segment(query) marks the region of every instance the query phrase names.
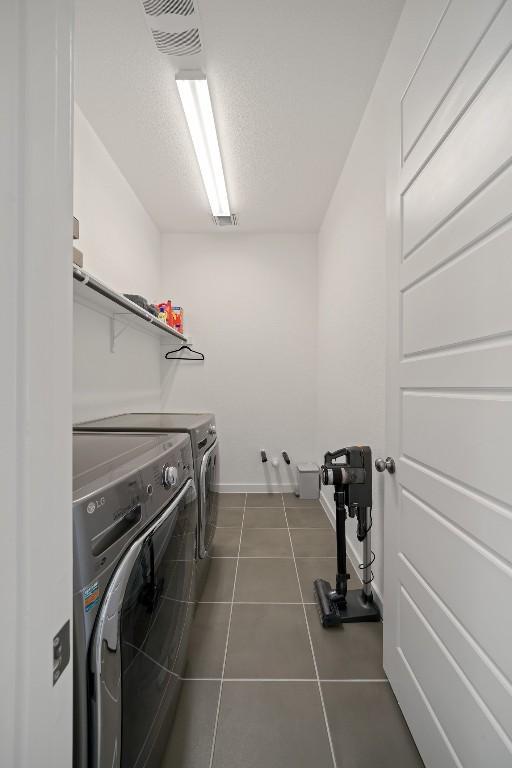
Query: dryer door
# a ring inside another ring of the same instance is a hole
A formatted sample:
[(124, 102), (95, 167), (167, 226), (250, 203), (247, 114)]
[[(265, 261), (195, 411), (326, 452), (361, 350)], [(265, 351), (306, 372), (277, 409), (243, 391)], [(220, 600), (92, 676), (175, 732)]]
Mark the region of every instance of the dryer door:
[(201, 462), (200, 479), (200, 517), (199, 554), (199, 558), (205, 558), (208, 553), (211, 544), (213, 540), (217, 522), (217, 506), (214, 502), (214, 491), (217, 480), (218, 446), (218, 442), (216, 441), (205, 453)]
[(131, 768), (159, 766), (162, 753), (166, 745), (167, 727), (173, 716), (179, 688), (179, 649), (188, 643), (188, 630), (194, 613), (192, 599), (197, 511), (195, 487), (190, 479), (179, 494), (128, 549), (113, 576), (99, 612), (91, 647), (91, 663), (93, 682), (91, 751), (93, 767)]

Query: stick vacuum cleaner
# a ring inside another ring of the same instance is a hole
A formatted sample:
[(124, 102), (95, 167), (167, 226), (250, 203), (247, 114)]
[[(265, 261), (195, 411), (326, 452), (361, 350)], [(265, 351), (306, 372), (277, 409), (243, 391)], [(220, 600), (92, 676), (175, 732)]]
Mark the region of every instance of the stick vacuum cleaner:
[[(373, 554), (371, 548), (372, 469), (371, 450), (368, 446), (353, 446), (326, 453), (324, 457), (324, 464), (321, 468), (322, 481), (324, 485), (333, 485), (336, 511), (337, 572), (335, 589), (324, 579), (315, 580), (314, 589), (322, 625), (327, 628), (350, 622), (380, 621), (380, 611), (374, 603), (371, 587)], [(348, 510), (348, 517), (357, 517), (357, 539), (363, 543), (362, 590), (347, 591), (347, 580), (351, 577), (347, 572), (346, 537), (345, 528)]]

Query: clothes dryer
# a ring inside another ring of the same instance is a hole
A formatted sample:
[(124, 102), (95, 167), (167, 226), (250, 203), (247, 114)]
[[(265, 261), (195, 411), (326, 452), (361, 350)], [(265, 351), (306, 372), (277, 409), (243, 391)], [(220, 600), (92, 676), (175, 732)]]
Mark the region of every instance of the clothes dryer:
[(201, 559), (206, 557), (212, 545), (216, 528), (217, 514), (217, 505), (215, 501), (215, 490), (217, 482), (218, 460), (218, 441), (214, 415), (210, 413), (129, 413), (77, 424), (74, 429), (78, 431), (131, 432), (145, 432), (164, 433), (185, 432), (190, 435), (195, 469), (195, 480), (199, 498), (198, 544), (197, 555)]

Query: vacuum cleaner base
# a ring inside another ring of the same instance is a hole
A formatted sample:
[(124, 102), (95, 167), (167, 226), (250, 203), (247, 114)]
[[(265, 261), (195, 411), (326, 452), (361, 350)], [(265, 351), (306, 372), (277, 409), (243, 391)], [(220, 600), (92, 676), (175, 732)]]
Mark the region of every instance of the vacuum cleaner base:
[(314, 589), (321, 622), (323, 627), (331, 627), (346, 623), (373, 621), (379, 621), (381, 617), (378, 607), (373, 603), (373, 598), (369, 599), (362, 591), (356, 590), (347, 592), (345, 605), (332, 600), (329, 595), (333, 592), (330, 583), (322, 579), (317, 579), (314, 583)]

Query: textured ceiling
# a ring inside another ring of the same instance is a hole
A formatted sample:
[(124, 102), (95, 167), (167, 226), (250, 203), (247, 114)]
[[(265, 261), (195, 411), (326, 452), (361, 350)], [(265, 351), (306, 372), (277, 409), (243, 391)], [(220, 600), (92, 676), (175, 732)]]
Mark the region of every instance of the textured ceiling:
[[(404, 4), (401, 0), (196, 0), (200, 14), (204, 66), (210, 85), (231, 206), (238, 215), (241, 231), (316, 231), (321, 222)], [(158, 52), (147, 25), (140, 0), (76, 0), (76, 98), (82, 110), (161, 231), (206, 232), (215, 230), (174, 82), (175, 62)]]

